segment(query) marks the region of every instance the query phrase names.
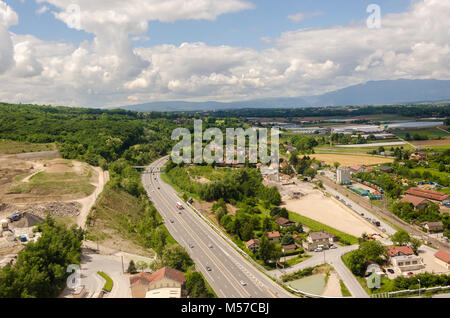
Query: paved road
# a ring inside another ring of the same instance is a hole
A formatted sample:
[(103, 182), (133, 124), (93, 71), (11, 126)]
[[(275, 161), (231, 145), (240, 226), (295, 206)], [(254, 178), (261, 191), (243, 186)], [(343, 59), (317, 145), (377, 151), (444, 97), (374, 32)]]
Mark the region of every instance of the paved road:
[[(86, 293), (85, 298), (97, 298), (102, 290), (105, 283), (105, 280), (97, 274), (98, 270), (107, 274), (113, 281), (113, 288), (110, 293), (106, 294), (104, 298), (131, 298), (131, 291), (129, 281), (129, 275), (124, 273), (123, 272), (121, 258), (114, 255), (102, 255), (89, 248), (83, 247), (80, 267), (81, 271), (81, 283), (85, 288)], [(71, 291), (67, 287), (60, 297), (66, 297), (71, 298)]]
[[(205, 277), (220, 298), (248, 298), (295, 297), (289, 293), (253, 266), (191, 209), (185, 203), (180, 215), (175, 202), (181, 202), (174, 189), (162, 181), (160, 177), (160, 169), (167, 161), (167, 157), (158, 160), (148, 167), (142, 177), (142, 182), (151, 200), (163, 218), (166, 226), (171, 234), (188, 252), (195, 263), (197, 268)], [(241, 281), (246, 282), (245, 286), (241, 285)], [(206, 266), (210, 267), (211, 271), (206, 270)]]
[(283, 275), (290, 274), (308, 267), (312, 267), (326, 263), (332, 265), (349, 290), (353, 297), (360, 298), (367, 298), (368, 295), (351, 272), (342, 261), (341, 256), (349, 252), (357, 249), (359, 245), (354, 245), (350, 246), (341, 246), (336, 249), (332, 249), (317, 253), (311, 253), (312, 257), (300, 263), (286, 269), (269, 271), (271, 276), (279, 278)]

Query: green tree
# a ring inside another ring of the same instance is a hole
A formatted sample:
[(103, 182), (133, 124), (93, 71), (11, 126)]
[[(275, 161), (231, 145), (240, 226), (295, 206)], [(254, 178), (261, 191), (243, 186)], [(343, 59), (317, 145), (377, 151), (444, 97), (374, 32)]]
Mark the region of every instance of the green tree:
[(132, 274), (136, 273), (137, 272), (136, 267), (136, 266), (133, 260), (132, 259), (129, 263), (127, 271), (127, 273)]
[(184, 248), (177, 244), (171, 244), (166, 246), (162, 255), (162, 260), (165, 266), (166, 266), (185, 272), (194, 264), (188, 253), (186, 252)]
[(407, 245), (410, 241), (411, 239), (409, 233), (403, 230), (397, 232), (393, 235), (391, 237), (392, 242), (397, 245)]

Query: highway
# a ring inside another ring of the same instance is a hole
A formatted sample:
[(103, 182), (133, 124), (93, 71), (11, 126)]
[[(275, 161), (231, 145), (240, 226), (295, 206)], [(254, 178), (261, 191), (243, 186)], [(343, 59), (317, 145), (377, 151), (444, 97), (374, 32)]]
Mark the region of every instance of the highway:
[(195, 263), (196, 269), (200, 271), (220, 298), (254, 298), (295, 297), (284, 289), (253, 266), (191, 209), (183, 202), (184, 209), (180, 211), (176, 206), (176, 202), (182, 202), (172, 187), (161, 180), (160, 171), (169, 158), (165, 157), (158, 160), (148, 167), (142, 176), (142, 182), (153, 204), (161, 215), (168, 230), (178, 243), (186, 249)]

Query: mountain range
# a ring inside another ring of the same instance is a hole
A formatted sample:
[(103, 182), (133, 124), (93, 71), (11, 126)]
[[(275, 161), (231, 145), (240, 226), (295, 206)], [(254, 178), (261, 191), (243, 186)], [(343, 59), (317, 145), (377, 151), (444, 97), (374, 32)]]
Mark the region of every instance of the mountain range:
[(145, 112), (156, 111), (204, 111), (233, 109), (246, 108), (290, 108), (332, 106), (380, 105), (430, 102), (450, 100), (450, 80), (412, 80), (401, 79), (397, 80), (371, 81), (365, 83), (352, 86), (320, 95), (288, 98), (272, 98), (230, 102), (222, 102), (212, 101), (204, 102), (170, 101), (152, 102), (143, 104), (119, 107), (123, 109)]

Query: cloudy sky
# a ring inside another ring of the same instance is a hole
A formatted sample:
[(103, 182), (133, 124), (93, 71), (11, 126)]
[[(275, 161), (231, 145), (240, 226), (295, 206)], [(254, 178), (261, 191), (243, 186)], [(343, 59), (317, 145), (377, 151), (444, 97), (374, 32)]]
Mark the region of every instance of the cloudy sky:
[[(313, 95), (372, 80), (399, 79), (450, 79), (450, 0), (348, 0), (344, 1), (324, 0), (72, 0), (0, 0), (0, 101), (92, 107), (105, 107), (136, 104), (160, 100), (228, 101), (270, 97), (289, 97)], [(369, 28), (367, 22), (376, 22), (367, 8), (374, 2), (381, 10), (380, 28)]]

